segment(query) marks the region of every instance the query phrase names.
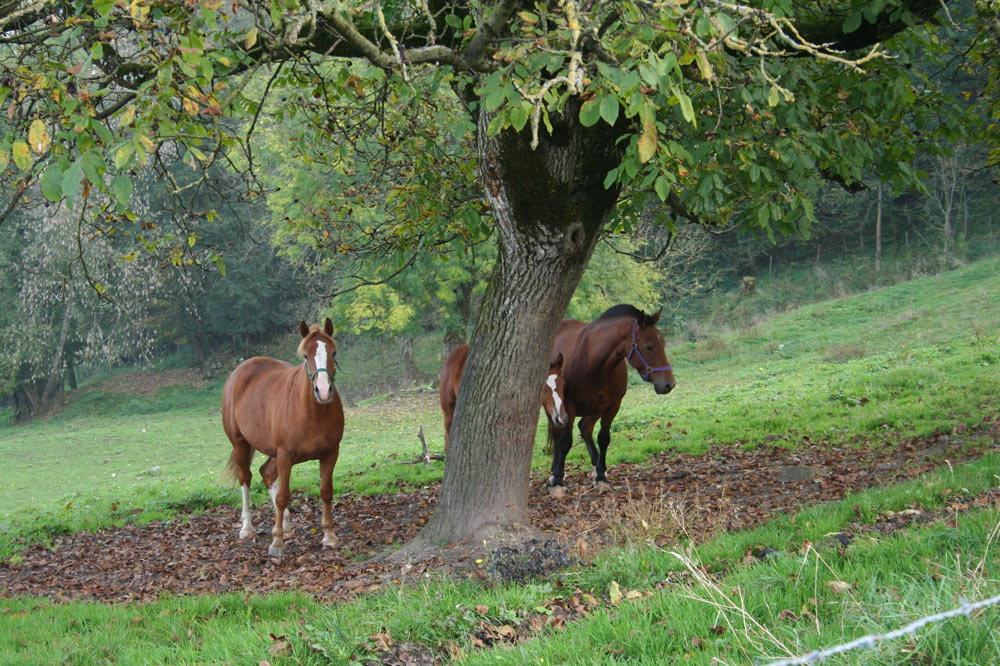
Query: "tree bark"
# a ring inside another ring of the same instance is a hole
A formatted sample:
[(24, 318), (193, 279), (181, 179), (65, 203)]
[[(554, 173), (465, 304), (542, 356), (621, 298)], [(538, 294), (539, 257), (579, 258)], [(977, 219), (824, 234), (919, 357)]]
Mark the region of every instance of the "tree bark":
[(531, 460), (539, 409), (538, 391), (524, 388), (542, 386), (555, 332), (618, 197), (618, 188), (602, 185), (607, 172), (621, 162), (622, 150), (617, 139), (625, 132), (625, 122), (584, 128), (578, 121), (579, 106), (572, 102), (554, 124), (553, 134), (541, 137), (538, 149), (530, 149), (530, 135), (509, 130), (487, 137), (488, 115), (480, 113), (477, 146), (481, 175), (495, 218), (499, 249), (496, 264), (478, 316), (458, 396), (437, 510), (422, 532), (403, 552), (407, 554), (444, 543), (481, 544), (482, 539), (527, 525), (526, 514)]
[(876, 244), (875, 265), (876, 272), (881, 272), (882, 262), (882, 222), (883, 200), (883, 187), (880, 180), (877, 190), (877, 206), (876, 221), (875, 240)]
[(56, 346), (51, 355), (51, 364), (47, 381), (41, 397), (42, 406), (48, 405), (55, 391), (57, 380), (61, 391), (63, 376), (63, 353), (68, 335), (74, 304), (74, 293), (70, 286), (66, 285), (67, 299), (60, 334)]

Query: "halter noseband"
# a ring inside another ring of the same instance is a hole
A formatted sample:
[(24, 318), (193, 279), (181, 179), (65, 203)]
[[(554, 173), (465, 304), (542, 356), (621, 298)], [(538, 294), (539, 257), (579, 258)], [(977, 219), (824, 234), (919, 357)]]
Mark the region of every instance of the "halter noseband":
[(652, 367), (646, 360), (639, 349), (637, 338), (637, 334), (638, 318), (633, 323), (633, 337), (630, 351), (626, 359), (629, 363), (634, 353), (643, 364), (643, 370), (640, 370), (640, 374), (643, 380), (648, 383), (650, 375), (656, 372), (672, 370), (672, 366)]
[(311, 381), (321, 372), (326, 372), (330, 377), (332, 383), (335, 377), (333, 372), (331, 372), (328, 368), (324, 367), (319, 367), (312, 373), (309, 372), (307, 364), (305, 367), (308, 379)]

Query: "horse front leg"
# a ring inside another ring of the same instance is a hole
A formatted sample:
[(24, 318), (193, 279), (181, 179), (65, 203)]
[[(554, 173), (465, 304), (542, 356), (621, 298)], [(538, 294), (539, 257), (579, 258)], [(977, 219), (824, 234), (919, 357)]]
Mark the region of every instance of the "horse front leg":
[[(268, 490), (269, 496), (272, 502), (272, 506), (277, 510), (276, 496), (278, 491), (278, 485), (275, 483), (278, 477), (278, 471), (276, 458), (270, 456), (261, 466), (259, 471), (261, 475), (263, 482)], [(292, 529), (290, 517), (290, 510), (286, 508), (283, 517), (284, 532), (283, 537), (289, 539), (292, 535)]]
[(550, 435), (554, 441), (553, 454), (553, 458), (551, 468), (551, 474), (548, 480), (548, 485), (554, 490), (563, 486), (565, 460), (572, 445), (573, 429), (573, 418), (571, 415), (565, 427), (560, 430), (550, 426)]
[(339, 541), (333, 529), (332, 512), (332, 473), (338, 457), (339, 451), (335, 451), (320, 460), (320, 473), (321, 479), (320, 494), (322, 502), (322, 520), (321, 524), (323, 532), (322, 546), (329, 547), (335, 547)]
[(581, 418), (579, 425), (580, 434), (586, 445), (592, 466), (592, 477), (596, 488), (597, 484), (597, 471), (599, 463), (599, 452), (594, 442), (593, 431), (595, 425), (597, 421), (597, 417), (587, 416)]
[[(290, 472), (292, 463), (289, 457), (280, 454), (277, 458), (277, 489), (273, 495), (276, 512), (275, 517), (275, 522), (272, 532), (273, 539), (268, 554), (280, 557), (284, 555), (284, 524), (290, 499)], [(270, 487), (274, 489), (274, 484)]]
[(610, 428), (620, 406), (620, 402), (604, 413), (601, 417), (601, 427), (598, 433), (597, 441), (598, 449), (598, 456), (594, 471), (594, 481), (595, 487), (611, 487), (606, 475), (607, 466), (606, 461), (606, 455), (610, 442)]

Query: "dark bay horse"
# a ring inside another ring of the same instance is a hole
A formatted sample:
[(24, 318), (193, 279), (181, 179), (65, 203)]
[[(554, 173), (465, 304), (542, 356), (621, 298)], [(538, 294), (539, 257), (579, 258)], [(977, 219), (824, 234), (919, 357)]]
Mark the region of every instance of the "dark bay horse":
[[(549, 486), (563, 486), (565, 459), (572, 445), (574, 419), (580, 417), (579, 430), (588, 450), (594, 470), (594, 487), (606, 483), (606, 454), (610, 439), (610, 426), (618, 411), (628, 385), (627, 368), (631, 364), (645, 381), (652, 382), (657, 394), (670, 393), (676, 383), (664, 349), (664, 342), (656, 327), (661, 310), (649, 316), (631, 305), (621, 304), (611, 308), (590, 324), (567, 318), (563, 320), (555, 337), (553, 353), (561, 353), (564, 359), (563, 371), (566, 410), (569, 418), (564, 427), (549, 424), (549, 435), (554, 444)], [(595, 447), (593, 430), (598, 418), (602, 422)]]
[[(440, 372), (439, 393), (440, 402), (444, 417), (445, 439), (445, 450), (447, 450), (448, 437), (454, 413), (457, 396), (470, 345), (465, 344), (455, 348), (445, 361)], [(542, 391), (542, 404), (552, 424), (562, 427), (567, 423), (567, 414), (563, 403), (564, 383), (562, 377), (563, 357), (561, 353), (550, 365), (546, 383)]]
[(337, 347), (332, 338), (333, 327), (328, 317), (323, 328), (300, 323), (301, 342), (297, 352), (303, 363), (296, 365), (267, 357), (254, 357), (243, 362), (231, 373), (224, 387), (222, 414), (224, 429), (234, 447), (225, 473), (239, 479), (243, 502), (240, 538), (252, 536), (249, 488), (251, 477), (250, 464), (255, 450), (269, 456), (260, 469), (261, 477), (270, 494), (276, 513), (269, 554), (280, 556), (284, 553), (284, 538), (291, 534), (288, 517), (290, 469), (294, 463), (317, 459), (320, 463), (323, 545), (333, 547), (337, 542), (331, 515), (332, 489), (332, 473), (337, 460), (344, 427), (344, 415), (340, 397), (334, 385)]

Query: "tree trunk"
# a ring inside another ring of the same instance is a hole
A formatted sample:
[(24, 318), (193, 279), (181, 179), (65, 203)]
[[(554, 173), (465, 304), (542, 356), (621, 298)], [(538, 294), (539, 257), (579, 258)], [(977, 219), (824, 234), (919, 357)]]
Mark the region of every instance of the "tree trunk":
[(67, 299), (60, 334), (55, 348), (51, 354), (51, 364), (47, 381), (41, 399), (42, 406), (48, 405), (55, 391), (57, 382), (62, 390), (63, 370), (63, 351), (65, 347), (71, 321), (74, 303), (74, 293), (70, 286), (66, 284)]
[(480, 115), (477, 148), (482, 180), (496, 220), (498, 257), (479, 313), (456, 405), (443, 481), (435, 513), (419, 536), (403, 551), (408, 554), (445, 543), (481, 544), (484, 538), (525, 525), (531, 461), (539, 409), (539, 394), (549, 362), (555, 332), (618, 197), (618, 187), (607, 189), (602, 184), (608, 171), (620, 163), (622, 152), (616, 141), (625, 131), (624, 121), (612, 128), (603, 122), (588, 129), (578, 123), (578, 105), (570, 103), (562, 117), (555, 119), (553, 135), (542, 136), (538, 149), (530, 149), (530, 135), (509, 130), (488, 138), (486, 113)]
[(416, 365), (414, 357), (414, 341), (413, 337), (404, 335), (399, 337), (400, 352), (404, 368), (405, 378), (408, 384), (419, 384), (421, 380), (421, 374)]
[(78, 387), (78, 383), (75, 371), (75, 352), (69, 352), (64, 355), (64, 359), (66, 367), (66, 380), (71, 390), (76, 390)]
[(878, 183), (877, 196), (876, 229), (875, 234), (876, 251), (875, 260), (875, 265), (876, 271), (880, 272), (882, 265), (882, 222), (883, 200), (883, 187), (881, 181)]

